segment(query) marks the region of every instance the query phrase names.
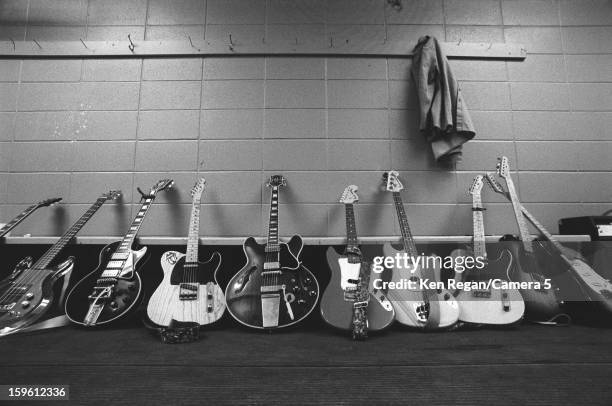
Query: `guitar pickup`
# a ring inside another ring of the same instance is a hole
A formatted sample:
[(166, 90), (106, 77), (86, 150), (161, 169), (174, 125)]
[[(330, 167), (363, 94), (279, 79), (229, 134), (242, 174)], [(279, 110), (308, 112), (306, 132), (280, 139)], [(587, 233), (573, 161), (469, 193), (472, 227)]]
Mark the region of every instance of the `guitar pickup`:
[(282, 290), (282, 286), (278, 285), (274, 285), (270, 286), (261, 286), (260, 290), (262, 293), (277, 292)]
[(180, 283), (180, 288), (179, 299), (182, 300), (196, 300), (198, 295), (198, 285), (194, 284), (192, 284), (182, 283), (181, 285)]

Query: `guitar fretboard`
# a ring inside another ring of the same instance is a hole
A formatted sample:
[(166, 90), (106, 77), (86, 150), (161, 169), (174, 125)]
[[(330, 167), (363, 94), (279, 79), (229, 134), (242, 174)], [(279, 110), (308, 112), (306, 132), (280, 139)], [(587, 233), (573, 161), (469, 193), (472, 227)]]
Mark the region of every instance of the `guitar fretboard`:
[(521, 204), (518, 198), (514, 184), (508, 173), (508, 176), (504, 178), (507, 184), (508, 191), (515, 215), (519, 230), (521, 240), (524, 248), (526, 252), (533, 253), (533, 246), (529, 232), (523, 216), (521, 210)]
[(4, 236), (30, 215), (36, 210), (38, 209), (38, 204), (30, 206), (8, 223), (3, 226), (0, 230), (0, 238)]
[(481, 194), (473, 194), (472, 198), (473, 198), (473, 246), (474, 256), (486, 258), (486, 248), (485, 235), (483, 214), (482, 207)]
[(200, 208), (201, 198), (198, 196), (193, 199), (192, 206), (188, 239), (187, 246), (186, 259), (186, 263), (194, 263), (198, 261), (199, 228), (200, 218)]
[(407, 217), (405, 213), (404, 207), (401, 196), (399, 192), (393, 192), (393, 196), (396, 210), (398, 216), (403, 242), (404, 249), (408, 255), (412, 256), (416, 258), (419, 254), (411, 232)]
[(278, 186), (272, 186), (271, 197), (269, 220), (268, 233), (267, 243), (266, 248), (267, 251), (279, 251), (278, 225), (279, 227), (278, 212), (278, 208), (279, 190)]
[(128, 252), (131, 248), (133, 244), (135, 238), (142, 224), (142, 222), (148, 211), (152, 203), (155, 198), (155, 195), (150, 195), (145, 198), (141, 207), (138, 213), (131, 224), (128, 233), (124, 237), (119, 247), (116, 251), (116, 253), (123, 253)]
[(45, 269), (59, 253), (75, 236), (81, 229), (106, 201), (109, 197), (103, 196), (96, 200), (96, 202), (83, 214), (79, 220), (75, 222), (61, 238), (34, 264), (32, 268), (39, 269)]
[(358, 244), (357, 233), (354, 210), (354, 205), (351, 203), (345, 203), (346, 226), (347, 238), (347, 251), (349, 262), (360, 262), (361, 258), (353, 253), (358, 252)]

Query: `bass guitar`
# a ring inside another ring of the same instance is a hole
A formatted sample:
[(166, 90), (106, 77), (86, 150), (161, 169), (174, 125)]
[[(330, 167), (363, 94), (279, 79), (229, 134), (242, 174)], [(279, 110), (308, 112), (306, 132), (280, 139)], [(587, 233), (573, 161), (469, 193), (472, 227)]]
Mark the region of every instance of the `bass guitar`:
[(80, 219), (69, 228), (61, 238), (34, 263), (31, 257), (23, 258), (7, 278), (0, 282), (0, 336), (6, 335), (20, 331), (37, 321), (50, 309), (54, 299), (54, 285), (61, 277), (72, 271), (74, 264), (74, 258), (70, 257), (58, 265), (53, 267), (49, 266), (63, 249), (107, 200), (117, 198), (121, 193), (117, 191), (111, 191), (100, 196), (92, 206), (82, 215)]
[[(560, 269), (569, 271), (571, 276), (577, 283), (584, 295), (586, 299), (598, 303), (606, 312), (612, 312), (612, 283), (604, 278), (595, 271), (578, 252), (562, 245), (525, 207), (521, 205), (520, 210), (525, 217), (537, 229), (549, 243), (545, 243), (541, 241), (534, 241), (538, 248), (537, 252), (543, 252), (545, 261), (559, 266)], [(492, 174), (487, 174), (487, 180), (492, 189), (496, 192), (504, 196), (509, 200), (511, 199), (510, 195), (504, 190), (502, 185), (494, 178)]]
[(199, 262), (198, 257), (200, 210), (201, 198), (205, 184), (205, 178), (200, 178), (191, 191), (192, 205), (188, 239), (186, 254), (175, 251), (169, 251), (162, 254), (161, 265), (164, 275), (163, 279), (152, 295), (147, 306), (147, 315), (152, 322), (160, 326), (168, 327), (173, 320), (181, 322), (192, 322), (203, 326), (217, 321), (225, 313), (225, 297), (217, 282), (216, 275), (221, 263), (221, 255), (215, 251), (206, 262)]
[(550, 280), (550, 285), (547, 289), (545, 277), (540, 272), (534, 252), (533, 243), (523, 216), (519, 199), (511, 176), (508, 158), (504, 156), (498, 159), (497, 169), (498, 175), (505, 180), (519, 230), (521, 245), (515, 242), (501, 243), (509, 249), (516, 261), (513, 274), (509, 276), (516, 282), (526, 282), (534, 286), (540, 285), (540, 289), (520, 289), (526, 306), (526, 318), (532, 321), (549, 324), (556, 324), (558, 320), (564, 319), (564, 323), (570, 318), (561, 309), (562, 300), (558, 296), (558, 289)]
[(258, 244), (253, 237), (248, 238), (242, 246), (247, 260), (245, 266), (233, 276), (226, 289), (226, 302), (228, 311), (237, 321), (246, 326), (259, 329), (275, 329), (291, 326), (305, 319), (316, 307), (319, 294), (319, 285), (314, 275), (301, 263), (300, 256), (303, 246), (302, 238), (296, 234), (286, 243), (279, 242), (278, 233), (278, 211), (279, 188), (286, 185), (286, 179), (281, 175), (272, 175), (267, 185), (271, 190), (271, 200), (267, 243), (263, 245)]
[[(522, 319), (525, 309), (525, 304), (519, 289), (505, 289), (489, 288), (487, 289), (460, 290), (456, 296), (461, 308), (459, 320), (468, 323), (494, 325), (510, 325), (518, 322)], [(489, 281), (497, 279), (509, 281), (514, 264), (512, 253), (506, 249), (500, 250), (498, 258), (492, 260), (487, 258), (481, 192), (484, 184), (482, 175), (477, 175), (468, 191), (472, 195), (473, 235), (473, 250), (455, 250), (451, 253), (451, 257), (465, 257), (484, 258), (485, 266), (481, 269), (475, 269), (467, 270), (463, 273), (456, 273), (456, 279), (468, 282), (483, 282), (487, 285)]]
[[(432, 261), (433, 265), (428, 263), (423, 266), (393, 267), (391, 282), (398, 286), (402, 286), (403, 282), (411, 281), (417, 288), (395, 289), (389, 289), (387, 296), (391, 301), (395, 311), (396, 320), (406, 326), (425, 329), (439, 329), (452, 327), (458, 320), (460, 311), (458, 303), (448, 290), (421, 288), (420, 281), (425, 280), (438, 283), (441, 279), (440, 275), (441, 261)], [(408, 255), (408, 262), (416, 261), (419, 255), (414, 239), (411, 233), (400, 192), (403, 188), (396, 171), (388, 171), (383, 176), (383, 186), (385, 191), (392, 193), (402, 236), (403, 250), (397, 250), (388, 242), (383, 247), (384, 257), (392, 257)], [(436, 259), (433, 255), (423, 259)]]
[(44, 207), (50, 206), (57, 203), (63, 199), (61, 198), (51, 198), (39, 202), (30, 206), (9, 222), (0, 228), (0, 238), (4, 237), (7, 234), (29, 216), (35, 211), (39, 208)]
[(108, 325), (129, 315), (137, 309), (143, 297), (141, 281), (138, 271), (147, 248), (143, 247), (137, 251), (132, 249), (132, 245), (144, 218), (153, 202), (158, 192), (171, 188), (173, 184), (173, 180), (165, 179), (157, 182), (146, 195), (138, 190), (143, 196), (143, 203), (123, 240), (114, 242), (104, 247), (100, 254), (98, 267), (80, 280), (69, 292), (65, 305), (65, 312), (71, 322), (88, 327)]
[(367, 338), (367, 332), (381, 330), (391, 325), (394, 320), (395, 315), (393, 307), (382, 291), (374, 288), (372, 284), (372, 277), (371, 264), (363, 260), (362, 254), (358, 245), (354, 208), (354, 204), (358, 201), (357, 186), (351, 185), (345, 189), (340, 200), (345, 206), (347, 237), (346, 251), (341, 256), (331, 245), (327, 250), (327, 259), (331, 272), (331, 279), (329, 284), (322, 295), (320, 309), (323, 320), (332, 326), (340, 329), (351, 330), (353, 339), (359, 340)]

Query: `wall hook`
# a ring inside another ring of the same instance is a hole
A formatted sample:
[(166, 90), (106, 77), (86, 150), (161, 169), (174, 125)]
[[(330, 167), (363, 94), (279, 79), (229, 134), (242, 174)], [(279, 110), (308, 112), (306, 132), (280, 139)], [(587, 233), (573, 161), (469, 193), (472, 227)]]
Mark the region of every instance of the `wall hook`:
[(489, 45), (490, 46), (486, 49), (489, 50), (492, 48), (492, 43), (493, 45), (492, 41)]
[(131, 38), (131, 34), (128, 34), (128, 38), (130, 45), (129, 43), (128, 47), (131, 52), (134, 52), (135, 48), (135, 46)]
[(295, 45), (298, 45), (298, 40), (296, 36), (295, 39)]
[(457, 44), (457, 46), (461, 45), (462, 41), (462, 38), (460, 38)]
[(192, 48), (197, 49), (195, 50), (200, 51), (200, 49), (196, 47), (195, 46), (193, 43), (192, 39), (189, 34), (188, 36), (187, 34), (187, 37)]
[(234, 51), (234, 45), (231, 33), (229, 35), (229, 46), (228, 46), (231, 51)]
[(89, 49), (82, 39), (80, 37), (80, 41), (86, 49)]
[(13, 47), (13, 51), (16, 51), (16, 46), (15, 41), (11, 38), (8, 39), (11, 41)]
[(42, 49), (42, 47), (38, 42), (36, 39), (31, 40), (41, 49)]
[(333, 42), (333, 37), (330, 37), (330, 48), (333, 48), (334, 47)]

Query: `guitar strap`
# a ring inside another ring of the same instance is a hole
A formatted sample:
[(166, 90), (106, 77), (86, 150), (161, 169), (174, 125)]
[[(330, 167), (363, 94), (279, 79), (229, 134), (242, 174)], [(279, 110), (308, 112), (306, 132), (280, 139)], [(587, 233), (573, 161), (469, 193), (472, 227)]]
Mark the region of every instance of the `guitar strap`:
[(352, 336), (353, 340), (365, 340), (368, 335), (368, 318), (367, 311), (370, 298), (369, 285), (371, 266), (368, 262), (362, 261), (360, 268), (360, 274), (355, 294), (355, 300), (353, 303), (353, 313), (351, 326)]
[(183, 322), (172, 319), (168, 326), (159, 326), (154, 324), (146, 316), (142, 318), (143, 325), (158, 335), (162, 343), (168, 344), (187, 343), (197, 341), (200, 337), (199, 333), (201, 325), (196, 322)]

